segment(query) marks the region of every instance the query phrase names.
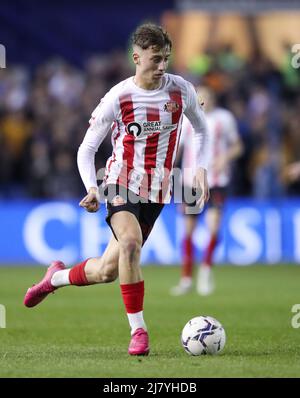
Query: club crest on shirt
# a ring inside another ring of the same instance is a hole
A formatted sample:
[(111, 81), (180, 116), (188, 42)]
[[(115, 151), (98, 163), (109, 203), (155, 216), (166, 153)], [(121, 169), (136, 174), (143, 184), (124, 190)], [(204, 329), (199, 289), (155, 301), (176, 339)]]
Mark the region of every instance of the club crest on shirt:
[(164, 111), (171, 113), (173, 113), (177, 112), (179, 108), (179, 104), (176, 102), (174, 101), (171, 101), (167, 102), (164, 106)]

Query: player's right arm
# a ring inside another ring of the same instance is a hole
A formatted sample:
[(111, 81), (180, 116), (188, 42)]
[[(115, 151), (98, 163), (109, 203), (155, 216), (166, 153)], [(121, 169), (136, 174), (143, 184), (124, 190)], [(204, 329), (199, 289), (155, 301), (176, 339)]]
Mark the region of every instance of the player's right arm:
[(96, 212), (99, 208), (99, 195), (97, 183), (95, 164), (95, 155), (99, 147), (110, 130), (110, 128), (115, 118), (113, 102), (108, 94), (107, 94), (93, 112), (90, 121), (90, 126), (87, 131), (83, 141), (79, 148), (77, 156), (77, 162), (80, 175), (87, 191), (87, 195), (80, 201), (79, 205), (90, 212)]

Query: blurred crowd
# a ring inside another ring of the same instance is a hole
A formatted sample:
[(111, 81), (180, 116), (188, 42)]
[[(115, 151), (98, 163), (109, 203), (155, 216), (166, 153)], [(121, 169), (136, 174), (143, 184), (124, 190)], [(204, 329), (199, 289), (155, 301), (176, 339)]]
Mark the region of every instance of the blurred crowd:
[[(126, 52), (117, 51), (110, 54), (93, 56), (87, 60), (83, 69), (78, 69), (60, 59), (52, 59), (33, 71), (25, 66), (13, 66), (0, 70), (0, 198), (78, 198), (85, 193), (77, 170), (76, 157), (78, 148), (87, 130), (91, 112), (97, 105), (102, 97), (113, 85), (132, 75), (134, 71)], [(258, 198), (277, 198), (287, 195), (300, 195), (300, 69), (292, 68), (290, 51), (288, 48), (281, 67), (276, 67), (257, 51), (249, 62), (237, 56), (228, 44), (216, 50), (208, 50), (192, 61), (187, 70), (177, 71), (171, 66), (169, 71), (183, 75), (195, 84), (207, 84), (215, 90), (219, 104), (231, 110), (237, 119), (238, 127), (245, 149), (243, 155), (233, 164), (233, 176), (229, 191), (232, 196), (250, 196)], [(97, 153), (96, 164), (97, 168), (103, 167), (111, 151), (110, 134)]]
[[(116, 52), (105, 56), (95, 56), (88, 59), (83, 70), (76, 68), (60, 59), (51, 59), (32, 72), (24, 66), (10, 67), (0, 70), (0, 197), (11, 198), (15, 197), (50, 198), (77, 198), (84, 194), (84, 188), (78, 173), (76, 158), (78, 148), (87, 130), (91, 113), (105, 93), (115, 84), (132, 74), (127, 58), (123, 53)], [(111, 151), (110, 137), (109, 134), (97, 153), (96, 164), (98, 169), (104, 166)]]
[(208, 50), (193, 59), (189, 68), (188, 79), (207, 84), (214, 89), (219, 100), (219, 104), (232, 111), (236, 118), (239, 132), (244, 143), (244, 154), (233, 166), (233, 171), (230, 191), (232, 196), (250, 196), (260, 199), (271, 199), (289, 195), (300, 195), (300, 68), (296, 69), (292, 66), (292, 60), (291, 45), (284, 43), (285, 55), (280, 66), (276, 66), (254, 46), (251, 58), (247, 62), (233, 52), (232, 45), (210, 46)]

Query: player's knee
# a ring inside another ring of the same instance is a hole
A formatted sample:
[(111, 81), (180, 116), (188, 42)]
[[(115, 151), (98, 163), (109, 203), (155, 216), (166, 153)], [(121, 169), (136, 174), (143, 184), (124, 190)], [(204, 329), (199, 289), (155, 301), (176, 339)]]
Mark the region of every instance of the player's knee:
[(140, 253), (142, 244), (141, 238), (133, 237), (128, 236), (120, 240), (120, 248), (127, 257), (132, 260)]

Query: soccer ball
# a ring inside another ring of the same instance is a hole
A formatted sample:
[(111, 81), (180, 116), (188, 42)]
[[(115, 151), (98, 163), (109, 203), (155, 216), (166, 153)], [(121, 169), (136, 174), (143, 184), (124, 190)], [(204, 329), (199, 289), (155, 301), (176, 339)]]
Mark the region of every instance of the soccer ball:
[(213, 355), (217, 354), (222, 351), (225, 345), (226, 339), (226, 335), (221, 323), (212, 317), (208, 316), (197, 316), (199, 317), (192, 318), (184, 327), (181, 334), (181, 342), (183, 347), (188, 354), (195, 356), (210, 354)]

